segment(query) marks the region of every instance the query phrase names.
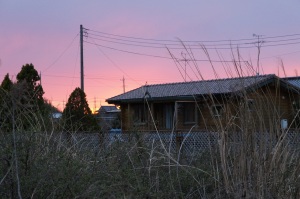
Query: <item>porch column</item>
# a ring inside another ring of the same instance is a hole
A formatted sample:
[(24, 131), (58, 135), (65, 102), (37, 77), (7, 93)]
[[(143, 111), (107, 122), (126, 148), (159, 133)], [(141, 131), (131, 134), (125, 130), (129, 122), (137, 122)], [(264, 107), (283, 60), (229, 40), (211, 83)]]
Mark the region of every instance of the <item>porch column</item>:
[(130, 108), (130, 104), (128, 102), (128, 107), (127, 116), (127, 120), (126, 124), (127, 122), (127, 126), (126, 130), (129, 130), (131, 127), (131, 123), (130, 114), (131, 116), (130, 112), (131, 112)]
[[(152, 107), (154, 107), (153, 103), (150, 103), (150, 111), (148, 115), (149, 115), (149, 121), (150, 121), (148, 125), (148, 130), (153, 130), (154, 128), (153, 127), (155, 126), (154, 115), (154, 108)], [(153, 119), (151, 116), (152, 113)]]
[(195, 125), (197, 126), (194, 126), (198, 129), (199, 124), (198, 117), (198, 106), (197, 102), (194, 103), (195, 109), (194, 107), (195, 113), (195, 123), (196, 121)]
[(177, 118), (178, 114), (178, 103), (179, 102), (175, 101), (174, 110), (174, 115), (173, 122), (174, 130), (177, 130), (177, 120), (178, 116)]

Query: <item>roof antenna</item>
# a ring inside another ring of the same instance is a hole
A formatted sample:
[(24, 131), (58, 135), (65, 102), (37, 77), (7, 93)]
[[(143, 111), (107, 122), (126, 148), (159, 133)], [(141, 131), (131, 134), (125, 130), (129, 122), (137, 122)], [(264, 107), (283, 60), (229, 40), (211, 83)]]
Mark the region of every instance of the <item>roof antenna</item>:
[(259, 39), (265, 35), (261, 35), (253, 34), (254, 35), (252, 36), (257, 38), (257, 41), (252, 43), (257, 44), (256, 46), (258, 51), (257, 56), (257, 76), (259, 75), (260, 67), (260, 60), (261, 48), (263, 44), (265, 41)]
[(148, 90), (148, 85), (146, 81), (145, 85), (146, 89), (144, 96), (145, 99), (147, 96), (151, 98), (151, 96)]

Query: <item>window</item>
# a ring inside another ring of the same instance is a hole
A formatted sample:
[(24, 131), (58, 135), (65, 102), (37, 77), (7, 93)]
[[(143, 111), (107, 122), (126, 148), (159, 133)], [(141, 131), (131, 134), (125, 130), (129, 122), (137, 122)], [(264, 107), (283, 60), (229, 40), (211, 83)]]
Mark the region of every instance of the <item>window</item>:
[(213, 116), (218, 117), (220, 117), (222, 114), (224, 110), (224, 109), (223, 105), (215, 105), (211, 106), (211, 109)]
[(144, 123), (146, 120), (146, 116), (144, 104), (136, 104), (132, 106), (133, 112), (133, 122), (136, 123)]
[(196, 122), (195, 115), (195, 103), (184, 103), (184, 123), (194, 123)]
[(245, 99), (245, 100), (240, 102), (240, 105), (243, 110), (250, 111), (254, 111), (255, 109), (255, 101), (252, 99)]

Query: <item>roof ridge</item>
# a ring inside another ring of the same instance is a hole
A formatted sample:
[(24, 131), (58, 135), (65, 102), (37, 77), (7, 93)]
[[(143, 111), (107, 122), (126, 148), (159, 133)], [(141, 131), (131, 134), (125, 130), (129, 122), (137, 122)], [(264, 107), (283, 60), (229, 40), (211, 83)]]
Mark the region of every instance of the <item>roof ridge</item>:
[(200, 82), (205, 82), (218, 81), (231, 80), (240, 79), (251, 78), (258, 77), (277, 76), (274, 74), (266, 74), (264, 75), (256, 75), (250, 76), (234, 77), (224, 78), (218, 79), (202, 80), (195, 81), (179, 82), (162, 83), (158, 84), (151, 84), (145, 85), (142, 87), (147, 86), (149, 87), (154, 86), (169, 85), (182, 84), (186, 84)]
[[(106, 101), (108, 101), (120, 98), (126, 98), (126, 96), (132, 99), (139, 95), (136, 94), (141, 92), (140, 96), (144, 95), (149, 91), (148, 89), (152, 90), (151, 93), (153, 90), (160, 90), (161, 93), (161, 89), (166, 89), (163, 87), (186, 87), (184, 86), (190, 87), (190, 85), (197, 84), (216, 84), (223, 85), (223, 81), (227, 86), (228, 82), (232, 82), (229, 84), (232, 84), (238, 80), (243, 84), (243, 82), (250, 82), (248, 81), (254, 82), (250, 85), (258, 84), (259, 82), (274, 78), (279, 78), (274, 74), (265, 74), (263, 75), (259, 75), (234, 77), (219, 79), (203, 80), (197, 81), (181, 82), (177, 82), (158, 84), (147, 84), (134, 89), (118, 95), (107, 99)], [(222, 86), (218, 89), (224, 90)], [(168, 95), (171, 93), (168, 89), (167, 93), (170, 93), (166, 95)], [(187, 93), (183, 91), (182, 91), (181, 93)], [(208, 88), (204, 88), (201, 90), (206, 89)], [(177, 94), (179, 93), (175, 94), (173, 95), (179, 95)], [(179, 94), (182, 95), (186, 95), (184, 94)], [(180, 88), (184, 90), (186, 89)], [(208, 92), (210, 91), (206, 91), (204, 92)]]
[(284, 77), (280, 79), (300, 79), (300, 76), (293, 76), (289, 77)]
[(124, 93), (122, 93), (118, 95), (114, 96), (110, 98), (107, 99), (109, 99), (118, 97), (126, 93), (134, 91), (139, 89), (144, 86), (140, 86), (140, 87), (130, 90)]

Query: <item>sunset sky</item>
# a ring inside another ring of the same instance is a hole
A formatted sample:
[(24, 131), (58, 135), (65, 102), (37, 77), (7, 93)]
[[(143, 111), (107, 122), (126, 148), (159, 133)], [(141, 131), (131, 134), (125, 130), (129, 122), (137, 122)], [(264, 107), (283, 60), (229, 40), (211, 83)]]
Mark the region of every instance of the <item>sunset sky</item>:
[[(226, 1), (178, 0), (160, 0), (144, 1), (132, 0), (90, 1), (68, 0), (61, 1), (15, 0), (0, 0), (0, 82), (8, 72), (14, 82), (17, 74), (26, 63), (32, 63), (37, 71), (42, 74), (42, 85), (45, 92), (44, 96), (55, 106), (62, 110), (70, 94), (76, 87), (80, 87), (80, 66), (79, 33), (81, 23), (85, 29), (84, 55), (85, 91), (91, 109), (98, 109), (100, 105), (105, 105), (105, 99), (123, 93), (123, 76), (125, 80), (125, 90), (128, 91), (146, 84), (151, 84), (197, 80), (203, 78), (208, 79), (232, 77), (236, 75), (232, 61), (234, 55), (236, 59), (238, 46), (243, 64), (240, 68), (245, 71), (245, 75), (256, 73), (246, 62), (261, 74), (273, 73), (281, 76), (285, 76), (281, 66), (282, 60), (287, 76), (294, 76), (300, 73), (300, 0), (281, 1), (283, 0), (252, 1), (230, 0)], [(183, 43), (197, 61), (182, 62), (180, 67), (171, 57), (170, 52), (180, 60), (190, 57), (183, 47)], [(261, 42), (259, 71), (257, 65), (257, 58), (258, 52), (257, 41)], [(213, 63), (208, 62), (208, 58), (202, 48), (204, 44)]]

